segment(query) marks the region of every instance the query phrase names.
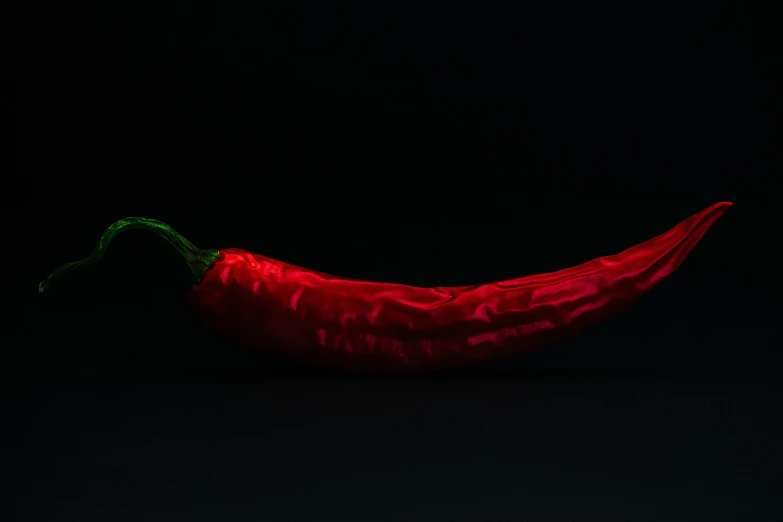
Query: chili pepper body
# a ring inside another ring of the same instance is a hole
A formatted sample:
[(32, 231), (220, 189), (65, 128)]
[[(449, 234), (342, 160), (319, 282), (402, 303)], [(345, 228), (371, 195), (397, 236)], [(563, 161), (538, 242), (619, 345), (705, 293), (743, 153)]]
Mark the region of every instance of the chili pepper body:
[(252, 349), (278, 349), (301, 360), (346, 368), (385, 370), (425, 370), (457, 367), (493, 360), (548, 344), (616, 313), (674, 272), (713, 224), (733, 204), (722, 201), (690, 217), (663, 234), (612, 256), (602, 257), (565, 270), (472, 286), (427, 288), (355, 280), (318, 272), (238, 249), (222, 249), (187, 297), (195, 313), (218, 332)]

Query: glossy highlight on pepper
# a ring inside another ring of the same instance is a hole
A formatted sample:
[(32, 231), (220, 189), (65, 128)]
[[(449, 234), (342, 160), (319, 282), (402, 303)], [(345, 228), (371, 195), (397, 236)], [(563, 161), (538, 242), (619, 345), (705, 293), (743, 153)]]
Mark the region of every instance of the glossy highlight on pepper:
[(732, 204), (723, 201), (689, 217), (665, 233), (614, 255), (603, 257), (560, 271), (470, 286), (425, 288), (391, 283), (364, 281), (318, 272), (239, 249), (199, 250), (165, 224), (144, 218), (128, 218), (110, 226), (93, 255), (85, 261), (68, 264), (40, 285), (43, 292), (63, 272), (90, 265), (100, 259), (109, 239), (124, 228), (151, 227), (182, 253), (196, 280), (186, 298), (193, 311), (203, 322), (232, 340), (251, 349), (277, 352), (304, 362), (358, 370), (421, 370), (454, 368), (497, 359), (549, 344), (614, 314), (644, 294), (677, 269), (706, 232)]

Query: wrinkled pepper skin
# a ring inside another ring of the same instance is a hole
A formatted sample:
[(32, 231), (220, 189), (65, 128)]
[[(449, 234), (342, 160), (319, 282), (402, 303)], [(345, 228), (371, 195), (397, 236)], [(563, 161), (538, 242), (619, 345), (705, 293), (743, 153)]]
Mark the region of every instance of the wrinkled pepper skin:
[(427, 370), (459, 367), (512, 355), (548, 344), (616, 313), (673, 273), (714, 223), (733, 204), (722, 201), (690, 217), (663, 234), (612, 256), (602, 257), (568, 269), (475, 286), (427, 288), (354, 280), (309, 270), (238, 249), (220, 250), (218, 259), (204, 272), (201, 282), (192, 287), (187, 299), (195, 313), (214, 329), (244, 346), (260, 350), (279, 350), (302, 361), (346, 368), (385, 370)]

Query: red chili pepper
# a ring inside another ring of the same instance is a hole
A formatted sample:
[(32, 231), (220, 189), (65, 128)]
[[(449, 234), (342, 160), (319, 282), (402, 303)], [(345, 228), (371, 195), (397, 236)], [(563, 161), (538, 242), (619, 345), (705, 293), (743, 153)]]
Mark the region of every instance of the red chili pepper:
[(38, 287), (42, 293), (54, 279), (68, 271), (92, 265), (101, 259), (110, 241), (117, 233), (130, 228), (145, 228), (160, 234), (184, 256), (196, 281), (188, 296), (189, 304), (204, 322), (240, 344), (259, 350), (279, 349), (302, 360), (359, 369), (432, 369), (462, 366), (479, 361), (493, 360), (547, 344), (615, 313), (675, 271), (710, 227), (733, 204), (722, 201), (692, 216), (665, 233), (615, 255), (599, 258), (569, 269), (474, 286), (424, 288), (397, 284), (363, 281), (317, 272), (239, 249), (199, 250), (168, 226), (158, 221), (144, 218), (129, 218), (116, 222), (104, 233), (92, 257), (61, 267)]

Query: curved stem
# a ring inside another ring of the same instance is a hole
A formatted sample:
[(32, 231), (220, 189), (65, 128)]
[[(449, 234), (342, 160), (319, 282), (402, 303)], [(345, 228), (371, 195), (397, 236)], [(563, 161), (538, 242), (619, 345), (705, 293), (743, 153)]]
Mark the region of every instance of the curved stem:
[(44, 292), (49, 289), (52, 283), (64, 275), (78, 269), (87, 269), (98, 263), (103, 257), (111, 241), (117, 234), (130, 229), (143, 229), (152, 231), (172, 245), (184, 258), (189, 267), (195, 284), (199, 282), (204, 272), (219, 256), (218, 250), (212, 249), (199, 249), (165, 223), (153, 219), (138, 217), (130, 217), (117, 221), (105, 230), (92, 254), (86, 259), (65, 264), (56, 270), (39, 284), (39, 292)]

